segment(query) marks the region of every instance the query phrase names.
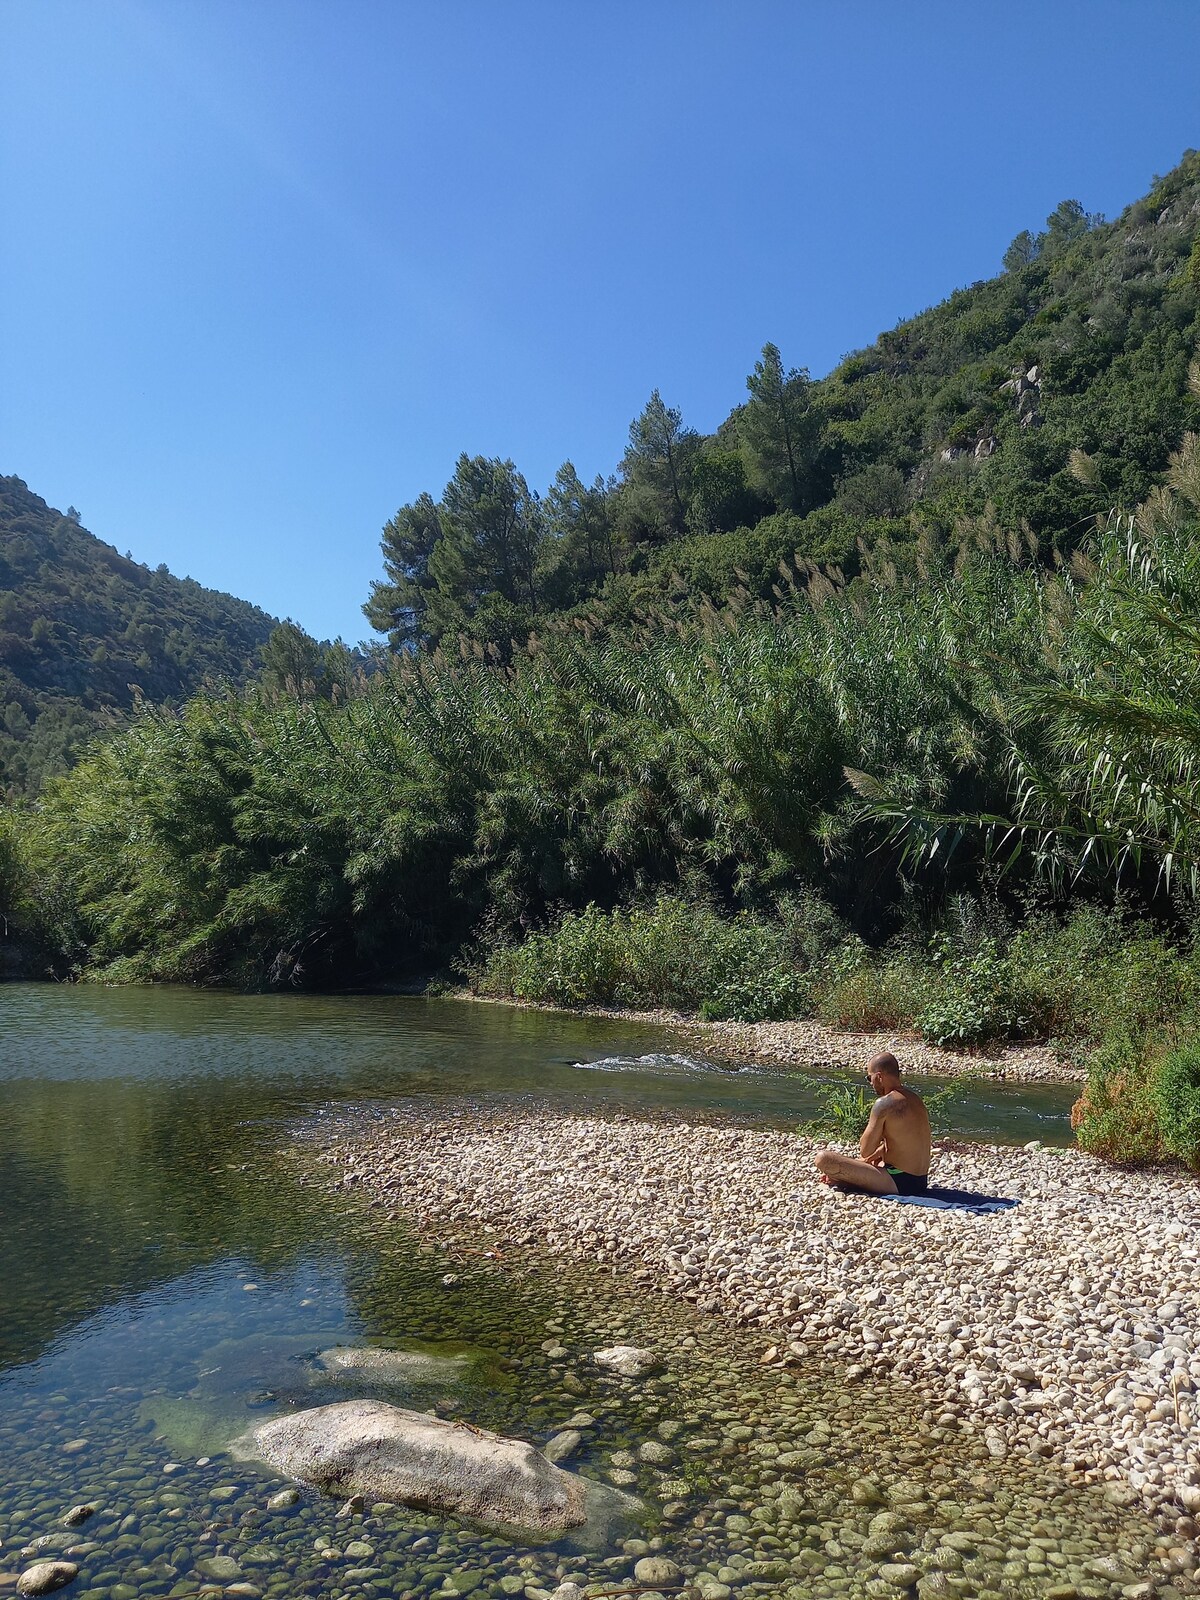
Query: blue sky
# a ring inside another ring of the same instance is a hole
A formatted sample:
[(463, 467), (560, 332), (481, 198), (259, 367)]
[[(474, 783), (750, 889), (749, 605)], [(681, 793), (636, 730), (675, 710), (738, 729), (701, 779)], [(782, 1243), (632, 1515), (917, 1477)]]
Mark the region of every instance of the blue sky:
[(402, 502), (445, 485), (459, 451), (511, 457), (537, 488), (569, 457), (586, 478), (616, 468), (632, 420), (655, 386), (697, 428), (711, 431), (735, 404), (764, 341), (817, 375), (895, 321), (996, 270), (1008, 241), (1069, 196), (1113, 216), (1200, 140), (1200, 6), (1192, 0), (1045, 0), (988, 8), (914, 1), (543, 3), (436, 0), (0, 0), (0, 175), (7, 228), (0, 264), (0, 467), (134, 557), (243, 596), (321, 636), (363, 637), (361, 604), (380, 569), (379, 528)]

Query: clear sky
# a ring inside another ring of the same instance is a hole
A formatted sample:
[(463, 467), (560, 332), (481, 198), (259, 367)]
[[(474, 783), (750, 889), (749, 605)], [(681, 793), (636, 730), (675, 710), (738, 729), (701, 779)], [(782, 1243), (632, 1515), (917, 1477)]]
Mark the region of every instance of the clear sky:
[(460, 451), (510, 457), (539, 489), (569, 457), (585, 478), (616, 468), (632, 420), (655, 386), (700, 430), (712, 430), (735, 404), (764, 341), (816, 375), (899, 319), (996, 270), (1009, 240), (1068, 197), (1113, 216), (1200, 141), (1200, 2), (1186, 0), (1016, 0), (988, 7), (918, 0), (635, 0), (0, 0), (0, 204), (0, 467), (134, 557), (243, 596), (321, 636), (363, 637), (362, 600), (380, 571), (379, 528), (401, 503), (444, 486)]

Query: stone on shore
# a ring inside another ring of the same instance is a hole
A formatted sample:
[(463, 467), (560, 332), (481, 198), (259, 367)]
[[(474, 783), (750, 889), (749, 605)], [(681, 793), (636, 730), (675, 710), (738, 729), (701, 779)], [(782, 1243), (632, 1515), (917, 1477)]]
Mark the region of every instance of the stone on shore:
[(255, 1429), (235, 1446), (236, 1454), (262, 1460), (293, 1477), (326, 1493), (351, 1493), (375, 1500), (397, 1501), (429, 1511), (460, 1516), (489, 1527), (555, 1535), (637, 1510), (638, 1501), (563, 1470), (529, 1443), (375, 1401), (346, 1401), (279, 1417)]

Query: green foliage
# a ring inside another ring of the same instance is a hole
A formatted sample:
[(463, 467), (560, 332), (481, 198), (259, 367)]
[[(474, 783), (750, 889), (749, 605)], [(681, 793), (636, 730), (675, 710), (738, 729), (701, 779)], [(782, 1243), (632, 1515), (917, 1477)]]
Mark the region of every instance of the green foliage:
[(297, 699), (314, 699), (333, 700), (359, 691), (363, 685), (360, 666), (352, 654), (340, 640), (331, 645), (322, 645), (294, 623), (288, 620), (274, 629), (260, 652), (261, 669), (260, 684), (270, 693), (287, 695)]
[(640, 503), (640, 516), (668, 536), (680, 536), (685, 529), (695, 459), (700, 442), (695, 430), (684, 427), (680, 410), (666, 406), (659, 391), (655, 389), (642, 413), (630, 426), (629, 441), (622, 465), (622, 470), (632, 498)]
[(472, 977), (479, 992), (562, 1005), (611, 1004), (634, 1007), (671, 1007), (746, 1021), (795, 1014), (804, 1006), (800, 975), (790, 967), (786, 936), (777, 925), (744, 915), (726, 919), (710, 907), (663, 895), (652, 903), (606, 913), (593, 904), (562, 916), (549, 931), (482, 951)]
[[(462, 634), (505, 651), (551, 616), (575, 610), (597, 622), (621, 625), (634, 612), (705, 595), (720, 602), (745, 589), (754, 597), (776, 601), (779, 561), (847, 562), (878, 557), (881, 544), (911, 549), (932, 534), (954, 555), (969, 549), (979, 520), (1023, 547), (1031, 535), (1044, 561), (1073, 553), (1099, 513), (1140, 503), (1165, 477), (1170, 452), (1200, 417), (1186, 374), (1200, 339), (1200, 297), (1194, 219), (1200, 195), (1200, 157), (1189, 151), (1177, 168), (1111, 225), (1070, 199), (1056, 207), (1039, 234), (1023, 229), (1005, 254), (1005, 271), (896, 326), (817, 382), (802, 368), (785, 369), (778, 347), (767, 343), (747, 380), (747, 396), (710, 438), (701, 438), (655, 390), (632, 428), (618, 474), (585, 488), (568, 462), (543, 500), (530, 493), (513, 464), (462, 456), (456, 473), (493, 478), (466, 497), (483, 515), (451, 513), (451, 485), (438, 503), (428, 494), (400, 510), (383, 531), (384, 580), (374, 585), (365, 612), (397, 650)], [(1097, 466), (1091, 481), (1077, 479), (1068, 463), (1081, 451)], [(764, 528), (780, 515), (795, 524), (786, 547)], [(743, 554), (770, 546), (777, 552), (766, 572)], [(497, 558), (510, 533), (524, 549), (517, 560)]]
[(180, 700), (207, 680), (245, 685), (257, 671), (259, 652), (274, 625), (271, 617), (244, 602), (133, 562), (85, 531), (76, 514), (62, 517), (15, 477), (0, 478), (0, 794), (36, 793), (48, 777), (69, 767), (91, 739), (121, 724), (134, 705), (135, 693), (160, 702)]
[(781, 509), (801, 513), (817, 502), (819, 486), (815, 478), (821, 443), (822, 417), (813, 403), (813, 389), (807, 369), (784, 370), (778, 347), (768, 342), (746, 383), (750, 398), (738, 420), (738, 433), (746, 448), (752, 482)]
[(1072, 1124), (1080, 1147), (1109, 1160), (1123, 1164), (1144, 1164), (1160, 1160), (1164, 1152), (1153, 1087), (1152, 1052), (1148, 1039), (1135, 1039), (1123, 1032), (1107, 1040), (1095, 1053), (1090, 1064), (1086, 1089), (1073, 1109)]
[(399, 510), (383, 531), (385, 581), (375, 583), (364, 609), (367, 619), (398, 648), (464, 631), (497, 645), (525, 632), (541, 607), (538, 583), (547, 531), (541, 503), (511, 461), (462, 454), (439, 502), (426, 493)]
[(1168, 1151), (1194, 1170), (1200, 1170), (1200, 1043), (1193, 1042), (1168, 1052), (1159, 1065), (1153, 1080), (1152, 1096), (1163, 1143)]
[(931, 983), (929, 996), (914, 1020), (923, 1037), (935, 1044), (962, 1047), (1002, 1038), (1028, 1036), (1030, 1018), (1021, 1014), (1013, 986), (1011, 965), (992, 939), (984, 938), (971, 951), (964, 950), (946, 935), (938, 935), (929, 954), (935, 972), (941, 980)]
[(914, 987), (912, 971), (908, 964), (882, 959), (870, 952), (849, 949), (842, 960), (833, 963), (816, 999), (816, 1013), (820, 1020), (831, 1026), (857, 1032), (871, 1032), (911, 1027), (920, 989)]
[(809, 1077), (808, 1081), (818, 1101), (818, 1110), (815, 1116), (800, 1127), (799, 1132), (811, 1138), (831, 1138), (847, 1143), (856, 1143), (862, 1134), (874, 1104), (875, 1096), (860, 1083), (850, 1084)]

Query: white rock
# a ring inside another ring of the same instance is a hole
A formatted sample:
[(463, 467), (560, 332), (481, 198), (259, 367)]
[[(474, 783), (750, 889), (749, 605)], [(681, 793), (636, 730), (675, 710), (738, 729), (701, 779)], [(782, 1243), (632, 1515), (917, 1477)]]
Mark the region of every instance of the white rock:
[(656, 1353), (651, 1349), (627, 1345), (619, 1345), (595, 1351), (593, 1357), (597, 1365), (627, 1378), (639, 1378), (657, 1370), (661, 1363)]
[(389, 1500), (466, 1517), (488, 1526), (559, 1533), (598, 1518), (610, 1518), (636, 1509), (637, 1501), (558, 1468), (529, 1443), (374, 1401), (348, 1401), (281, 1416), (261, 1425), (234, 1446), (234, 1455), (261, 1460), (326, 1493), (347, 1493), (373, 1500)]

